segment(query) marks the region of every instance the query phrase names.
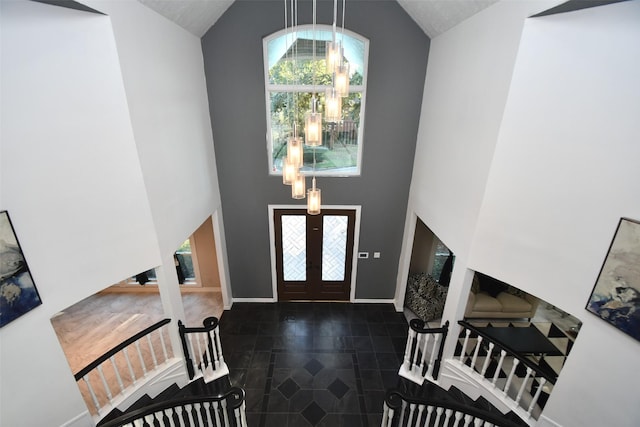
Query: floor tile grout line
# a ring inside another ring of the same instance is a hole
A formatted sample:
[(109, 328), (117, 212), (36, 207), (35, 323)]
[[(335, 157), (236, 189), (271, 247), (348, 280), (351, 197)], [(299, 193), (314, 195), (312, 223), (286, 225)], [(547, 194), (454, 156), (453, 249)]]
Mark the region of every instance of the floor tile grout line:
[(357, 357), (357, 353), (354, 352), (352, 355), (353, 364), (353, 368), (356, 379), (356, 388), (358, 395), (361, 417), (363, 427), (368, 427), (367, 411), (365, 402), (364, 397), (364, 393), (362, 385), (362, 381), (359, 367), (359, 363)]

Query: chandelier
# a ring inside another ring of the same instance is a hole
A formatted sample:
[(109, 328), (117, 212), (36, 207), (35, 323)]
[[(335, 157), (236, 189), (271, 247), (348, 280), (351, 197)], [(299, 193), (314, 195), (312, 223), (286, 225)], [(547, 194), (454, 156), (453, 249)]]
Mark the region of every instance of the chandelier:
[[(316, 185), (316, 147), (323, 146), (323, 115), (320, 110), (324, 110), (324, 123), (335, 124), (342, 122), (342, 98), (349, 95), (349, 66), (345, 59), (342, 42), (344, 35), (345, 0), (342, 1), (342, 32), (340, 41), (337, 36), (337, 9), (338, 1), (334, 0), (332, 35), (332, 41), (322, 41), (325, 45), (325, 60), (328, 74), (332, 75), (332, 85), (324, 90), (324, 105), (319, 105), (316, 83), (316, 4), (317, 0), (313, 0), (312, 13), (312, 84), (313, 90), (309, 108), (304, 117), (304, 137), (298, 136), (298, 127), (296, 123), (298, 104), (295, 96), (293, 100), (291, 135), (287, 141), (287, 152), (283, 162), (283, 183), (291, 186), (291, 194), (293, 199), (304, 199), (306, 191), (307, 205), (307, 213), (311, 215), (321, 214), (321, 190)], [(291, 45), (296, 47), (292, 50), (293, 78), (297, 79), (297, 15), (298, 11), (297, 0), (285, 0), (285, 30), (289, 30), (292, 36)], [(306, 189), (305, 175), (301, 171), (304, 161), (304, 146), (311, 148), (313, 157), (311, 188)], [(288, 11), (290, 7), (290, 19), (288, 19)]]

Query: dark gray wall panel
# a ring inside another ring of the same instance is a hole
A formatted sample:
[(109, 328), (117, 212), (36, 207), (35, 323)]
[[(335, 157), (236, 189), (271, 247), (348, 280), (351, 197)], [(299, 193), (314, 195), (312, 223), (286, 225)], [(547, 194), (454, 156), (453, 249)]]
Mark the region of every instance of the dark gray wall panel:
[[(396, 1), (347, 1), (346, 27), (370, 39), (367, 97), (361, 177), (344, 178), (318, 178), (318, 187), (323, 190), (323, 205), (362, 205), (359, 247), (361, 251), (380, 251), (383, 257), (359, 261), (356, 298), (393, 298), (412, 169), (429, 46), (429, 40)], [(272, 297), (267, 204), (299, 204), (304, 209), (304, 202), (290, 199), (290, 187), (282, 185), (280, 177), (269, 177), (266, 144), (266, 118), (264, 92), (262, 37), (284, 28), (283, 1), (236, 1), (202, 39), (202, 43), (228, 253), (232, 291), (235, 298), (259, 298)], [(333, 1), (319, 1), (317, 23), (331, 25)], [(311, 1), (299, 1), (299, 24), (311, 23)]]

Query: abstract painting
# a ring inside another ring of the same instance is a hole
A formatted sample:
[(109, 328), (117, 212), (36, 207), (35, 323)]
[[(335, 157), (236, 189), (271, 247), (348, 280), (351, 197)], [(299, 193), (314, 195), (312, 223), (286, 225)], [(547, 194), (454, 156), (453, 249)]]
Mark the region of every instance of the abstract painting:
[(586, 309), (636, 339), (640, 341), (640, 222), (625, 218), (621, 218), (588, 303)]
[(41, 304), (40, 297), (31, 276), (28, 266), (9, 217), (8, 212), (0, 210), (0, 327), (4, 326)]

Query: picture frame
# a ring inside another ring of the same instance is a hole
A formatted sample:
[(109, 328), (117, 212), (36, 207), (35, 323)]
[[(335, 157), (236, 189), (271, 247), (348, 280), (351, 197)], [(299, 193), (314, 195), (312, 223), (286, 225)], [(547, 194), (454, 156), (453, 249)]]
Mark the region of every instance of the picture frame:
[(640, 221), (625, 218), (621, 218), (586, 307), (587, 310), (623, 332), (640, 341)]
[(40, 297), (34, 282), (11, 221), (7, 211), (0, 211), (0, 328), (4, 326), (42, 304)]

